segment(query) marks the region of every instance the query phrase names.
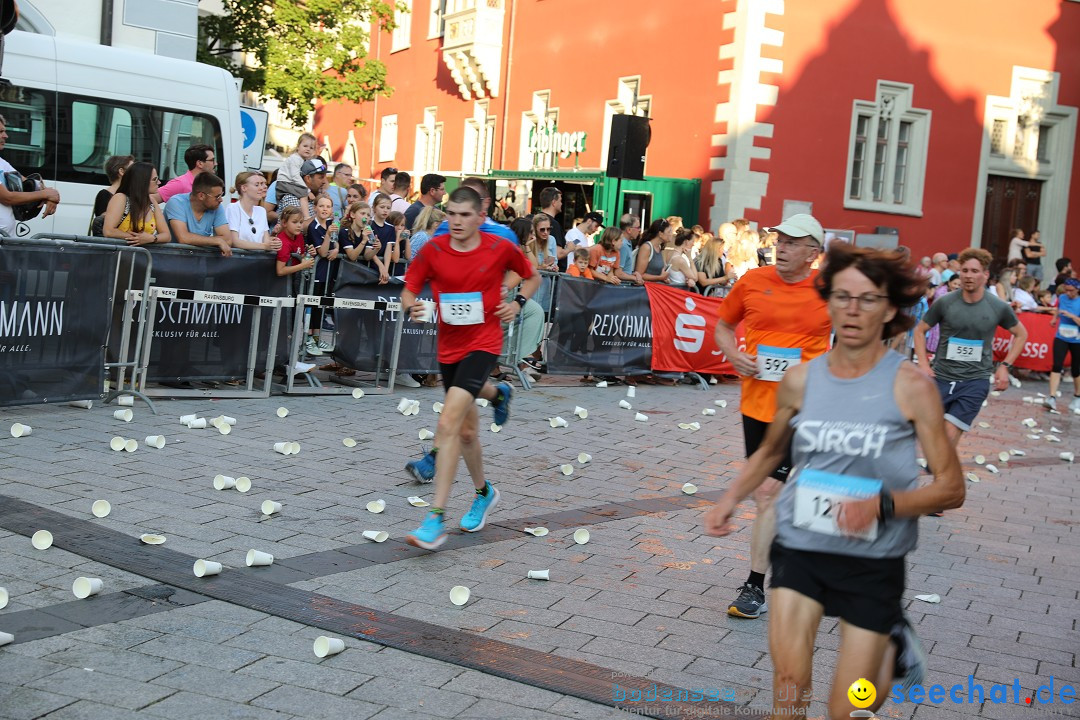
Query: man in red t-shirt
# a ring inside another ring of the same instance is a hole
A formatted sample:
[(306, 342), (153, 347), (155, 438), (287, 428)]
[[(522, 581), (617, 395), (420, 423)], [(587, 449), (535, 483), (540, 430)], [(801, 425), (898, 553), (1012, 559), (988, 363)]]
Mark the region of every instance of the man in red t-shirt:
[[(499, 491), (484, 477), (481, 447), (477, 436), (478, 416), (474, 399), (487, 393), (496, 408), (496, 423), (502, 425), (508, 414), (509, 396), (504, 391), (485, 384), (498, 359), (503, 344), (502, 322), (513, 322), (527, 298), (535, 293), (541, 281), (517, 245), (495, 234), (481, 231), (485, 216), (481, 196), (471, 188), (463, 186), (451, 193), (446, 207), (449, 235), (435, 235), (413, 258), (406, 275), (401, 304), (413, 320), (425, 321), (428, 310), (416, 297), (426, 283), (430, 283), (438, 305), (438, 358), (447, 396), (436, 428), (439, 447), (435, 449), (435, 502), (418, 529), (408, 534), (407, 543), (426, 549), (437, 549), (446, 539), (443, 514), (460, 458), (464, 458), (477, 494), (469, 512), (461, 519), (460, 528), (468, 533), (483, 529), (487, 516), (499, 501)], [(508, 270), (523, 278), (519, 296), (508, 302), (503, 299), (503, 279)]]

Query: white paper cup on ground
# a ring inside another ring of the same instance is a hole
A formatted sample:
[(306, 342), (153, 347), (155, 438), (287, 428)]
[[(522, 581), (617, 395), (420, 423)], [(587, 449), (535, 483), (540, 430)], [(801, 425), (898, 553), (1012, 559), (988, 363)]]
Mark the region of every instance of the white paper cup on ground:
[(166, 438), (161, 435), (152, 435), (144, 437), (144, 442), (148, 447), (152, 447), (158, 449), (162, 449), (166, 443)]
[(125, 395), (117, 397), (117, 405), (125, 407), (129, 407), (133, 406), (134, 402), (134, 397), (129, 395)]
[(385, 500), (379, 499), (372, 501), (368, 502), (366, 506), (367, 511), (375, 514), (382, 513), (384, 510), (386, 505)]
[(573, 474), (574, 468), (572, 464), (567, 463), (560, 466), (561, 471), (564, 476), (569, 476)]
[(231, 426), (235, 425), (237, 422), (236, 418), (228, 416), (222, 415), (217, 418), (221, 423)]
[(986, 460), (986, 459), (982, 454), (974, 456), (974, 460), (976, 464), (981, 465), (985, 464)]
[(626, 395), (628, 398), (632, 398), (636, 397), (636, 387), (632, 386), (628, 386)]
[(126, 443), (126, 439), (120, 436), (114, 436), (110, 441), (110, 448), (114, 451), (118, 452), (124, 450)]
[(1034, 418), (1025, 418), (1022, 422), (1023, 425), (1027, 427), (1032, 428), (1036, 427), (1038, 423)]
[(49, 548), (53, 543), (53, 537), (52, 533), (46, 530), (39, 530), (32, 535), (31, 541), (33, 547), (39, 550), (44, 550)]
[(128, 452), (133, 452), (137, 451), (138, 447), (138, 442), (134, 438), (125, 440), (124, 450)]
[(608, 386), (608, 382), (606, 381), (601, 381), (596, 384), (597, 389), (598, 388), (607, 388)]
[(72, 591), (76, 598), (83, 599), (99, 593), (102, 589), (103, 583), (100, 578), (95, 578), (79, 577), (73, 582)]
[(470, 598), (471, 592), (469, 588), (465, 586), (454, 586), (450, 591), (450, 599), (453, 604), (457, 606), (462, 606), (466, 604)]
[(283, 406), (276, 409), (276, 415), (280, 418), (285, 418), (289, 414), (289, 410)]
[(722, 408), (726, 408), (727, 406), (727, 400), (722, 399), (714, 401), (714, 404), (718, 407)]
[(588, 415), (588, 410), (585, 408), (579, 406), (575, 406), (574, 413), (579, 419), (587, 419)]
[(0, 587), (0, 609), (6, 607), (9, 601), (9, 596), (8, 592), (5, 587)]
[(490, 431), (497, 434), (497, 433), (501, 432), (502, 426), (499, 425), (493, 422), (490, 426)]
[(340, 653), (346, 648), (343, 639), (324, 636), (319, 636), (315, 641), (313, 647), (314, 652), (317, 657), (322, 658)]
[(1010, 454), (1013, 456), (1021, 456), (1021, 457), (1026, 455), (1026, 452), (1022, 450), (1016, 449), (1010, 449)]
[(525, 532), (536, 537), (542, 537), (546, 536), (550, 532), (547, 528), (542, 526), (533, 528), (531, 527), (527, 527), (523, 529)]
[(352, 397), (355, 399), (361, 399), (364, 395), (364, 391), (360, 388), (355, 388), (352, 392)]
[(1059, 454), (1059, 458), (1064, 461), (1071, 463), (1075, 461), (1075, 455), (1071, 452), (1062, 452)]
[(399, 413), (406, 414), (411, 405), (411, 401), (407, 398), (402, 398), (399, 402), (397, 406), (397, 410)]
[(999, 469), (994, 465), (989, 463), (985, 466), (987, 470), (993, 474), (999, 474)]
[(274, 560), (274, 556), (272, 554), (254, 549), (250, 549), (246, 555), (245, 562), (248, 567), (261, 566), (268, 566), (272, 564)]
[(288, 454), (293, 454), (291, 455), (299, 454), (301, 450), (301, 445), (297, 442), (289, 442)]
[(14, 642), (14, 635), (0, 631), (0, 647)]
[(251, 490), (252, 485), (251, 480), (247, 477), (242, 476), (236, 479), (235, 486), (236, 490), (241, 493), (246, 493)]
[(444, 403), (440, 402), (434, 402), (432, 406), (433, 413), (440, 414), (444, 407)]
[(587, 529), (581, 528), (575, 531), (573, 535), (574, 542), (578, 544), (585, 544), (589, 542), (591, 535)]
[(475, 404), (480, 407), (483, 408), (489, 407), (490, 403), (487, 399), (481, 398), (475, 398)]
[(69, 402), (69, 406), (87, 410), (92, 409), (93, 405), (93, 400), (77, 400)]
[(550, 426), (553, 428), (563, 428), (568, 427), (568, 422), (564, 419), (558, 416), (549, 419)]
[(206, 577), (220, 574), (223, 568), (221, 563), (203, 559), (199, 559), (194, 563), (193, 570), (195, 577)]
[(429, 429), (423, 428), (418, 432), (418, 436), (420, 440), (429, 440), (435, 438), (435, 433)]
[(623, 399), (618, 402), (619, 408), (626, 409), (632, 409), (632, 405), (627, 400)]
[(587, 464), (592, 461), (592, 456), (587, 453), (583, 452), (578, 455), (577, 459), (579, 464), (583, 465)]
[(187, 426), (190, 429), (205, 429), (208, 423), (205, 418), (196, 418), (188, 423)]
[(217, 491), (235, 488), (236, 484), (236, 479), (230, 476), (226, 476), (218, 473), (213, 480), (213, 486)]
[(32, 432), (32, 427), (21, 423), (15, 423), (11, 425), (10, 432), (13, 438), (19, 438), (29, 436)]
[(287, 442), (279, 442), (274, 444), (273, 448), (275, 452), (285, 455), (291, 454), (291, 443)]
[(639, 412), (635, 414), (635, 421), (642, 422), (648, 422), (648, 416)]
[(991, 427), (990, 424), (984, 421), (980, 421), (978, 424), (979, 427), (983, 429), (988, 429)]
[(282, 503), (270, 500), (264, 500), (261, 505), (261, 510), (263, 514), (269, 516), (280, 512), (282, 508)]
[(998, 455), (999, 460), (1003, 463), (1007, 463), (1010, 458), (1010, 453), (1006, 451), (1001, 451)]
[(979, 477), (973, 472), (968, 472), (966, 475), (966, 479), (971, 482), (975, 483), (979, 483), (980, 481)]
[(698, 489), (697, 486), (688, 482), (683, 485), (681, 489), (684, 494), (691, 495), (696, 493)]
[(180, 424), (186, 425), (198, 418), (197, 414), (188, 414), (180, 416)]
[(348, 448), (354, 448), (357, 444), (356, 440), (352, 438), (344, 438), (342, 442), (344, 446)]
[(233, 427), (223, 422), (221, 422), (216, 426), (220, 434), (225, 435), (229, 435)]
[(167, 538), (164, 536), (156, 534), (142, 534), (139, 539), (142, 543), (150, 545), (158, 545), (166, 543)]
[(550, 579), (550, 572), (549, 568), (544, 570), (532, 570), (528, 571), (527, 576), (530, 579), (542, 580), (547, 581)]
[(707, 416), (713, 416), (716, 414), (716, 410), (713, 408), (706, 408), (702, 410), (702, 415)]
[(411, 496), (407, 498), (408, 503), (415, 507), (426, 507), (430, 505), (430, 504), (422, 498), (418, 496)]
[(97, 500), (92, 503), (92, 514), (98, 518), (103, 518), (108, 516), (111, 511), (111, 504), (105, 500)]
[(921, 595), (916, 595), (915, 599), (925, 602), (933, 604), (937, 604), (941, 602), (941, 597), (937, 594), (923, 594)]
[(367, 530), (362, 533), (364, 537), (377, 543), (383, 543), (389, 536), (386, 531)]

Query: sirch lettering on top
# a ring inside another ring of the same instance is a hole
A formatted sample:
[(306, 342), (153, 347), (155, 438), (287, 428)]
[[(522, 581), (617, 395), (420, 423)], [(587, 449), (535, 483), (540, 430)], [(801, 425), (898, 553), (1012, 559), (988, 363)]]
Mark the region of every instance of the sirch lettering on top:
[(885, 447), (888, 429), (884, 426), (872, 423), (857, 423), (846, 421), (824, 421), (806, 420), (799, 423), (794, 440), (795, 448), (804, 452), (834, 453), (854, 457), (868, 457), (879, 458)]

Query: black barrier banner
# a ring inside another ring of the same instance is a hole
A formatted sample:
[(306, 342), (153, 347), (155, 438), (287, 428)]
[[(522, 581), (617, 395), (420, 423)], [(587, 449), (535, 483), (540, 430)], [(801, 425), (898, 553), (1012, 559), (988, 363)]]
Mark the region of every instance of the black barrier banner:
[[(396, 311), (369, 311), (338, 308), (334, 310), (337, 334), (333, 359), (351, 368), (368, 372), (375, 371), (380, 364), (384, 369), (389, 366), (395, 323), (397, 319)], [(403, 326), (398, 362), (398, 371), (404, 373), (438, 373), (437, 348), (437, 323), (416, 323), (407, 320)], [(378, 285), (378, 274), (357, 263), (342, 261), (334, 292), (337, 298), (399, 302), (404, 286), (400, 281), (392, 279), (389, 284)], [(425, 288), (419, 296), (423, 299), (433, 299), (431, 289)]]
[(547, 345), (548, 373), (559, 374), (629, 375), (648, 373), (651, 367), (652, 345), (651, 313), (647, 291), (641, 286), (617, 286), (563, 275), (558, 278), (553, 311), (551, 316), (552, 326)]
[(96, 398), (103, 392), (105, 355), (104, 349), (111, 321), (109, 307), (117, 259), (115, 251), (100, 248), (46, 247), (6, 242), (0, 248), (0, 406), (19, 405)]
[[(252, 323), (257, 308), (246, 305), (158, 299), (147, 379), (153, 382), (173, 382), (243, 378), (246, 372)], [(276, 276), (276, 256), (271, 253), (236, 253), (231, 257), (178, 245), (157, 247), (152, 245), (154, 286), (217, 293), (286, 297), (292, 295), (291, 278)], [(261, 311), (256, 368), (265, 367), (273, 309), (265, 306)], [(276, 351), (277, 363), (287, 362), (293, 310), (283, 307)], [(119, 333), (114, 333), (111, 349), (119, 348)], [(123, 309), (123, 297), (118, 297), (118, 307)]]

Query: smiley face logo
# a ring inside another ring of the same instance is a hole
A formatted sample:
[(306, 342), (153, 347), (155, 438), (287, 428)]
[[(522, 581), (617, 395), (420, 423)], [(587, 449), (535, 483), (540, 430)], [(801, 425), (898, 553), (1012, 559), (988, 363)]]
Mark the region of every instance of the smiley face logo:
[(849, 686), (847, 695), (852, 705), (857, 708), (867, 708), (872, 704), (876, 698), (876, 689), (874, 685), (864, 678), (860, 678)]

